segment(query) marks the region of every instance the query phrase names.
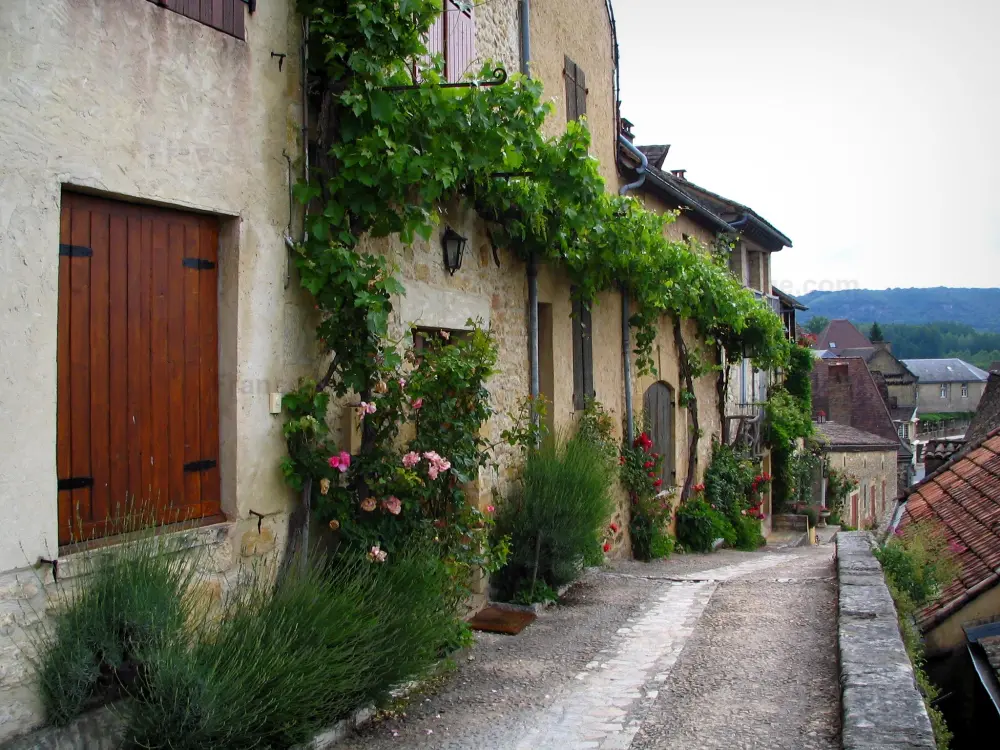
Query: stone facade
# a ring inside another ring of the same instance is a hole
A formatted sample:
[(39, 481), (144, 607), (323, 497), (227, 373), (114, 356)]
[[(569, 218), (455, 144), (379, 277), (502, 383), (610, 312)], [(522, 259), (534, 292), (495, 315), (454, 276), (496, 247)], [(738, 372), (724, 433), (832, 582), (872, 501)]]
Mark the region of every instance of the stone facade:
[(846, 500), (841, 517), (856, 528), (884, 528), (889, 521), (895, 506), (898, 484), (896, 451), (891, 449), (853, 450), (849, 451), (832, 448), (824, 453), (831, 467), (839, 471), (845, 471), (858, 479), (859, 485)]
[(918, 414), (923, 413), (970, 413), (975, 412), (985, 390), (986, 382), (971, 380), (966, 382), (933, 383), (920, 382), (917, 386), (917, 399)]

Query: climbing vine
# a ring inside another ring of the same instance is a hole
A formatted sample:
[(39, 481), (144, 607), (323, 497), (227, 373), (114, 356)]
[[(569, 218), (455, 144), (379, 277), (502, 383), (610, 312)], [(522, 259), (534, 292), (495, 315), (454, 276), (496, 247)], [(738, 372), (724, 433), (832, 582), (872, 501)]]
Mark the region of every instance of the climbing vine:
[[(441, 7), (438, 0), (299, 0), (298, 7), (309, 22), (310, 95), (317, 105), (315, 164), (295, 193), (306, 210), (305, 232), (294, 257), (302, 286), (312, 294), (319, 316), (316, 337), (329, 358), (324, 377), (294, 394), (292, 416), (286, 431), (290, 454), (283, 467), (291, 485), (311, 487), (319, 506), (377, 498), (389, 476), (399, 476), (393, 453), (401, 419), (416, 419), (419, 443), (432, 440), (430, 412), (413, 418), (416, 383), (405, 387), (403, 355), (388, 337), (393, 297), (405, 292), (390, 261), (365, 246), (366, 239), (398, 235), (404, 244), (433, 235), (441, 203), (458, 198), (469, 202), (487, 223), (493, 242), (527, 260), (556, 263), (568, 274), (581, 300), (592, 301), (599, 292), (623, 286), (637, 303), (631, 320), (639, 373), (653, 372), (652, 349), (661, 315), (693, 320), (715, 363), (747, 354), (761, 367), (781, 366), (789, 354), (780, 319), (756, 300), (711, 253), (665, 238), (664, 227), (676, 217), (647, 211), (635, 199), (608, 193), (589, 152), (590, 138), (585, 122), (571, 122), (557, 138), (544, 138), (541, 127), (551, 108), (541, 102), (542, 83), (517, 75), (498, 87), (442, 88), (442, 61), (427, 52), (424, 40)], [(357, 395), (362, 425), (359, 454), (353, 459), (331, 440), (324, 422), (329, 396)], [(681, 346), (687, 404), (696, 416), (693, 382), (703, 367)], [(457, 385), (478, 389), (480, 372), (442, 393), (459, 404), (464, 397)], [(483, 445), (469, 443), (468, 469), (482, 461)], [(491, 78), (495, 66), (488, 62), (471, 80)], [(438, 388), (422, 380), (422, 389)]]

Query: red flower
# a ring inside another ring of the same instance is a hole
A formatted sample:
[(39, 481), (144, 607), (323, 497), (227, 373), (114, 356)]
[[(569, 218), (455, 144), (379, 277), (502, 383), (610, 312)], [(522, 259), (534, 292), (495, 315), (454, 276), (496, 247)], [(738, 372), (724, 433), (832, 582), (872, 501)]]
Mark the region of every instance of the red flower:
[(626, 461), (626, 457), (623, 455), (619, 457), (619, 461), (620, 465), (625, 465)]
[(651, 472), (648, 473), (649, 478), (655, 478), (655, 473)]
[(611, 523), (609, 527), (611, 531), (616, 533), (619, 529), (618, 525), (615, 523)]
[(610, 551), (611, 547), (610, 543), (605, 543), (603, 546), (603, 551), (606, 553)]
[(648, 461), (643, 464), (644, 468), (648, 470), (653, 468), (655, 464), (654, 461)]
[(653, 483), (654, 488), (659, 488), (662, 484), (663, 482), (661, 478), (657, 478)]

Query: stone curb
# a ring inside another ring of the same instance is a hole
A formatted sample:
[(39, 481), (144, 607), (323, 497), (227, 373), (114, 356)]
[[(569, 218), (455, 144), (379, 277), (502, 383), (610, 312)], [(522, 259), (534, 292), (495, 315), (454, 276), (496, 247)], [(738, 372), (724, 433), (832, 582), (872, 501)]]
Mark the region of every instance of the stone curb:
[(877, 748), (908, 748), (912, 750), (935, 750), (936, 746), (931, 725), (923, 700), (915, 683), (914, 672), (899, 633), (897, 614), (879, 564), (872, 551), (873, 540), (868, 532), (839, 532), (836, 537), (838, 583), (838, 642), (842, 696), (842, 745), (845, 750), (873, 750)]

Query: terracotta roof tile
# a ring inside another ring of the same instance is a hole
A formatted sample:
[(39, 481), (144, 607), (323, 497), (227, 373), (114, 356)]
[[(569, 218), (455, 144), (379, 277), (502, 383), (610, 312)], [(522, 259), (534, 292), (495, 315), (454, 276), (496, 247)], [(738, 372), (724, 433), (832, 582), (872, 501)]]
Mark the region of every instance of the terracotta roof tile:
[(838, 353), (845, 349), (872, 349), (873, 345), (848, 319), (835, 319), (830, 321), (824, 330), (818, 335), (816, 344), (812, 348), (822, 350), (833, 350)]
[(937, 522), (953, 548), (960, 572), (956, 580), (944, 590), (938, 598), (924, 609), (919, 617), (922, 628), (928, 629), (1000, 581), (1000, 461), (1000, 429), (996, 429), (980, 442), (969, 447), (965, 453), (944, 466), (921, 483), (909, 489), (903, 497), (904, 503), (900, 526), (919, 521), (930, 520)]

